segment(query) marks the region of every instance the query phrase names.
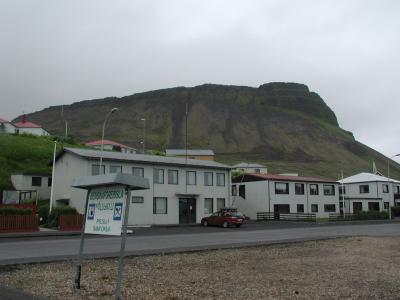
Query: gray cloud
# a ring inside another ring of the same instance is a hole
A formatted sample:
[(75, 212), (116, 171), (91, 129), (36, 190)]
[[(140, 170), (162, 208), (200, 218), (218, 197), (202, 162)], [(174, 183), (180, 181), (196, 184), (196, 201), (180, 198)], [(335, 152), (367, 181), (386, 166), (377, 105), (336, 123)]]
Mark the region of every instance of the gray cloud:
[(177, 86), (190, 86), (206, 83), (217, 83), (256, 86), (269, 81), (291, 81), (304, 83), (320, 94), (337, 115), (341, 126), (353, 132), (357, 139), (388, 155), (400, 152), (398, 113), (399, 77), (400, 20), (399, 15), (400, 1), (231, 1), (103, 1), (99, 0), (87, 1), (27, 1), (3, 0), (0, 4), (0, 40), (2, 44), (0, 55), (0, 97), (3, 109), (0, 117), (12, 118), (22, 113), (34, 111), (53, 105), (109, 96), (122, 96), (148, 90)]

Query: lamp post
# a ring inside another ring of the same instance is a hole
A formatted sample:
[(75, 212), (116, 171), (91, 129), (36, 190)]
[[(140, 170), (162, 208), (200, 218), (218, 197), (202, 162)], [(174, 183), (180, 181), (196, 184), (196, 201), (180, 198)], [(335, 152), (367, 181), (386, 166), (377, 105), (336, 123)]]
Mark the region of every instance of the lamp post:
[[(399, 157), (400, 155), (400, 154), (395, 154), (397, 155), (394, 155), (388, 158), (388, 164), (387, 175), (388, 185), (388, 189), (389, 189), (390, 185), (390, 160), (395, 157)], [(391, 210), (390, 205), (391, 207), (390, 195), (390, 191), (388, 190), (389, 196), (389, 206), (388, 210), (389, 214), (389, 219), (391, 219)], [(394, 194), (394, 192), (393, 187), (393, 183), (391, 189)]]
[(145, 118), (141, 118), (141, 122), (142, 121), (144, 122), (143, 127), (143, 133), (142, 148), (142, 153), (145, 154), (145, 147), (146, 131), (146, 120)]
[(120, 109), (118, 108), (112, 108), (107, 114), (104, 121), (102, 129), (101, 147), (100, 160), (99, 170), (99, 174), (100, 174), (102, 167), (103, 158), (103, 154), (104, 140), (105, 128), (107, 121), (111, 114), (112, 114), (118, 110)]

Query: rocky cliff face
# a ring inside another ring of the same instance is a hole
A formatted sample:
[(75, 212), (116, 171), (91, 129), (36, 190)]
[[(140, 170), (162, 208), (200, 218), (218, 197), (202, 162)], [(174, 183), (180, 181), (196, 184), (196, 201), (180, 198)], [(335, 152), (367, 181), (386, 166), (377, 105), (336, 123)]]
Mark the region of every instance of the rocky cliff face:
[[(373, 159), (383, 170), (385, 163), (382, 155), (357, 142), (350, 133), (340, 128), (334, 113), (317, 93), (309, 91), (306, 85), (294, 83), (266, 83), (257, 88), (206, 84), (190, 88), (181, 87), (147, 92), (120, 98), (111, 98), (83, 101), (64, 106), (64, 115), (70, 126), (70, 133), (77, 139), (81, 141), (100, 139), (102, 123), (107, 112), (114, 107), (120, 107), (119, 111), (112, 115), (107, 126), (106, 137), (139, 148), (143, 132), (143, 122), (139, 120), (146, 117), (146, 144), (149, 148), (161, 150), (168, 148), (183, 148), (185, 143), (185, 111), (188, 104), (188, 139), (190, 148), (211, 148), (217, 153), (218, 159), (230, 163), (246, 160), (256, 161), (267, 164), (272, 171), (281, 172), (289, 171), (312, 175), (318, 175), (337, 179), (337, 175), (342, 170), (349, 175), (354, 172), (371, 170)], [(55, 106), (28, 115), (28, 119), (43, 125), (49, 132), (60, 135), (64, 134), (64, 124), (61, 117), (61, 106)]]

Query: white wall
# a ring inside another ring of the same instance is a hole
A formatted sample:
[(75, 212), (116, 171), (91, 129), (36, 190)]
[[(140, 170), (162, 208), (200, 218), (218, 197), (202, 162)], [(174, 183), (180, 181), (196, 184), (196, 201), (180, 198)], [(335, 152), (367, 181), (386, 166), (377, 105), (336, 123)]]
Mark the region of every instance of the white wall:
[(48, 136), (49, 134), (48, 132), (41, 128), (26, 128), (20, 127), (22, 128), (17, 128), (18, 133), (21, 134), (29, 134), (41, 136)]
[(9, 123), (1, 123), (0, 126), (0, 133), (7, 133), (12, 134), (16, 132), (16, 130), (15, 126)]
[[(141, 191), (132, 191), (132, 196), (144, 196), (144, 203), (135, 203), (130, 206), (129, 221), (129, 225), (138, 224), (175, 224), (179, 223), (179, 198), (176, 194), (183, 193), (196, 194), (200, 195), (196, 198), (196, 222), (199, 223), (204, 215), (204, 198), (214, 198), (214, 211), (216, 211), (217, 203), (217, 198), (225, 198), (226, 206), (229, 206), (230, 188), (228, 171), (215, 169), (191, 168), (172, 166), (167, 166), (120, 162), (116, 162), (102, 161), (106, 168), (106, 173), (109, 173), (111, 165), (116, 166), (122, 166), (122, 172), (132, 174), (132, 166), (144, 168), (144, 177), (149, 179), (150, 189)], [(57, 161), (54, 188), (55, 199), (70, 199), (70, 205), (77, 208), (83, 214), (86, 192), (81, 190), (70, 187), (74, 178), (91, 175), (93, 163), (99, 165), (99, 161), (90, 161), (68, 153), (66, 153)], [(167, 214), (153, 214), (153, 197), (168, 197), (167, 201), (168, 205)], [(186, 191), (186, 170), (196, 171), (197, 177), (197, 186), (188, 186)], [(164, 169), (164, 184), (155, 184), (153, 181), (153, 172), (154, 168)], [(168, 169), (173, 170), (178, 170), (178, 185), (168, 184)], [(204, 186), (204, 171), (213, 172), (214, 176), (213, 186)], [(225, 186), (222, 187), (216, 186), (216, 173), (225, 173)]]
[(297, 213), (297, 204), (304, 204), (304, 213), (312, 213), (311, 208), (312, 204), (318, 204), (318, 211), (315, 216), (322, 218), (328, 217), (330, 212), (324, 212), (324, 204), (334, 204), (336, 209), (335, 213), (339, 213), (339, 206), (338, 185), (334, 183), (335, 190), (335, 194), (331, 196), (325, 195), (323, 194), (323, 183), (318, 183), (319, 191), (319, 195), (309, 195), (309, 183), (304, 183), (304, 195), (295, 195), (295, 182), (288, 182), (278, 181), (281, 183), (289, 183), (289, 194), (275, 194), (275, 181), (258, 181), (239, 183), (233, 183), (233, 185), (237, 185), (237, 193), (239, 193), (239, 185), (246, 185), (246, 200), (239, 197), (234, 197), (235, 205), (240, 211), (244, 213), (252, 219), (256, 219), (257, 212), (274, 212), (274, 204), (286, 204), (290, 205), (290, 213)]
[[(50, 177), (51, 176), (35, 175), (26, 175), (19, 174), (15, 175), (11, 175), (11, 181), (13, 185), (16, 190), (29, 191), (36, 191), (36, 192), (38, 199), (49, 199), (50, 197), (50, 192), (51, 186), (48, 185), (48, 181)], [(40, 177), (41, 179), (41, 186), (32, 186), (32, 177)]]

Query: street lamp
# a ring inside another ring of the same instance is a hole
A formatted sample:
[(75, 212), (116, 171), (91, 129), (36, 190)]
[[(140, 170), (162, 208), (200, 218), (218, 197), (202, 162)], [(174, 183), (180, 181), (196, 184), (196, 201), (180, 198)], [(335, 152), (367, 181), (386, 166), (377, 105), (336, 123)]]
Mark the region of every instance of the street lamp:
[(112, 108), (107, 114), (104, 121), (102, 129), (101, 149), (100, 158), (99, 173), (99, 175), (102, 169), (103, 154), (104, 140), (104, 136), (106, 123), (111, 114), (112, 114), (120, 109), (118, 108)]
[[(400, 155), (400, 154), (395, 154), (397, 155), (394, 155), (388, 158), (388, 164), (387, 175), (388, 185), (388, 190), (389, 188), (390, 186), (390, 160), (395, 157), (399, 157)], [(390, 198), (390, 194), (389, 190), (388, 191), (389, 195), (389, 209), (388, 207), (389, 215), (389, 219), (391, 219), (391, 210), (390, 206), (391, 204)], [(393, 193), (393, 183), (392, 182), (391, 189)]]
[(145, 118), (141, 118), (141, 122), (142, 121), (144, 122), (143, 127), (143, 133), (142, 148), (142, 153), (145, 154), (145, 146), (146, 130), (146, 120)]

